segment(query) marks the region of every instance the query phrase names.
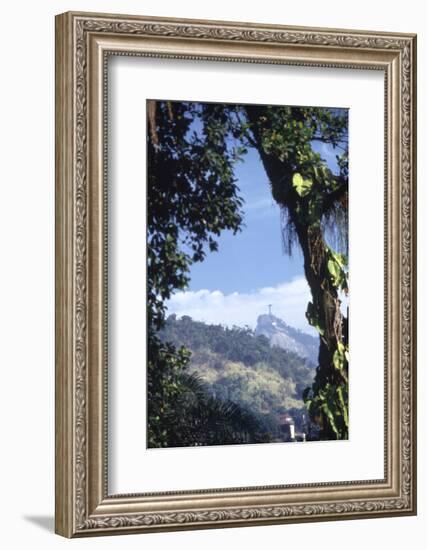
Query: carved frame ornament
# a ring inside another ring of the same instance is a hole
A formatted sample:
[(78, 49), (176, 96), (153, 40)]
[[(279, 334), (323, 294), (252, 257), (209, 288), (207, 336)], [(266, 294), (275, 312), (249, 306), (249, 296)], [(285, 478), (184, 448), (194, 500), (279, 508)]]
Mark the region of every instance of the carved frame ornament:
[[(69, 12), (56, 17), (56, 462), (56, 532), (67, 537), (170, 530), (405, 515), (416, 514), (416, 482), (415, 363), (416, 359), (415, 166), (416, 36), (408, 34), (274, 26), (229, 22), (201, 21)], [(106, 243), (105, 223), (107, 57), (111, 55), (132, 55), (237, 62), (291, 64), (303, 66), (362, 68), (385, 71), (385, 180), (386, 198), (385, 221), (386, 334), (385, 395), (385, 476), (383, 480), (241, 488), (109, 496), (107, 487), (106, 314)]]

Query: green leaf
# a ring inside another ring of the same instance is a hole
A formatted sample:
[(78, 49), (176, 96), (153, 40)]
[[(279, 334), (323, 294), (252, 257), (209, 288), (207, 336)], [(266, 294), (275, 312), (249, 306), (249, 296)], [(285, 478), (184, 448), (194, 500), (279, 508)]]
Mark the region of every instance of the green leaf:
[(293, 186), (300, 197), (304, 197), (305, 196), (309, 193), (313, 183), (312, 180), (308, 179), (304, 179), (299, 173), (295, 173), (293, 176), (292, 182)]
[(335, 368), (335, 369), (340, 370), (343, 368), (343, 357), (339, 350), (336, 350), (333, 355), (333, 364)]
[(332, 258), (328, 260), (327, 265), (328, 270), (334, 280), (334, 286), (338, 287), (340, 285), (342, 276), (342, 271), (340, 267), (337, 262), (333, 259)]
[(302, 394), (302, 398), (305, 403), (307, 403), (309, 400), (309, 396), (311, 392), (311, 388), (310, 387), (306, 387), (308, 388), (305, 388)]
[(329, 421), (331, 427), (334, 432), (338, 437), (339, 435), (339, 431), (336, 425), (334, 416), (333, 414), (328, 407), (326, 403), (324, 404), (323, 404), (321, 408), (322, 410), (326, 415)]
[(325, 334), (324, 333), (324, 328), (320, 325), (320, 321), (318, 317), (317, 311), (316, 311), (312, 302), (309, 302), (307, 308), (306, 317), (310, 325), (314, 327), (319, 333), (321, 335)]
[(313, 168), (313, 170), (316, 181), (317, 180), (319, 176), (318, 171), (318, 169), (316, 165), (314, 163)]
[(341, 268), (343, 268), (348, 265), (348, 260), (346, 256), (343, 254), (338, 253), (334, 251), (330, 248), (328, 246), (328, 251), (329, 253), (332, 257), (338, 264)]
[(344, 423), (347, 428), (348, 428), (348, 413), (347, 406), (344, 399), (343, 393), (343, 389), (341, 386), (337, 386), (337, 393), (343, 416)]

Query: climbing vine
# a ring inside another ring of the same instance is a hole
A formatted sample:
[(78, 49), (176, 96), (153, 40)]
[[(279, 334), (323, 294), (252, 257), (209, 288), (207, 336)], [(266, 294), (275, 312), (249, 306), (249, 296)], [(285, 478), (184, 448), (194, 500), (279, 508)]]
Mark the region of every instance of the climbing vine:
[[(303, 396), (311, 418), (319, 426), (321, 437), (325, 439), (344, 439), (348, 437), (348, 366), (349, 356), (348, 333), (348, 320), (341, 311), (341, 296), (349, 293), (348, 274), (348, 260), (344, 251), (335, 249), (328, 242), (328, 228), (331, 237), (346, 237), (348, 190), (348, 158), (346, 138), (347, 126), (347, 115), (345, 111), (314, 108), (247, 106), (245, 110), (250, 124), (247, 133), (249, 142), (257, 148), (270, 182), (273, 197), (286, 214), (284, 231), (290, 239), (299, 243), (303, 254), (305, 275), (313, 298), (307, 306), (307, 321), (318, 331), (320, 344), (316, 375), (312, 386), (306, 389)], [(337, 157), (338, 174), (333, 172), (314, 147), (316, 140), (342, 152)]]

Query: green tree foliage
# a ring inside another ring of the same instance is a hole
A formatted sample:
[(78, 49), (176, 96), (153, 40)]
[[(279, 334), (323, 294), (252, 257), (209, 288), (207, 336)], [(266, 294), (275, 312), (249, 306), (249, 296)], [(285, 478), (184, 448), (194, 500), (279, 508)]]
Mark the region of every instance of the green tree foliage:
[[(209, 325), (202, 322), (195, 321), (188, 316), (177, 319), (175, 315), (171, 315), (167, 319), (163, 329), (158, 333), (161, 339), (176, 346), (183, 346), (192, 352), (192, 363), (200, 367), (203, 362), (208, 363), (209, 368), (219, 371), (223, 363), (240, 363), (250, 368), (266, 366), (271, 370), (279, 374), (281, 378), (292, 381), (295, 388), (295, 399), (302, 399), (303, 390), (313, 381), (313, 370), (306, 361), (295, 353), (276, 346), (271, 347), (268, 339), (261, 335), (255, 336), (254, 331), (249, 328), (234, 327), (230, 328), (220, 325)], [(215, 364), (215, 358), (222, 363)]]
[(281, 440), (283, 436), (280, 430), (280, 416), (287, 412), (296, 419), (297, 428), (300, 432), (307, 431), (307, 426), (303, 426), (302, 415), (307, 412), (302, 399), (302, 392), (313, 380), (313, 367), (293, 352), (276, 347), (271, 347), (266, 336), (256, 336), (252, 330), (238, 327), (229, 328), (219, 325), (211, 325), (195, 321), (187, 316), (177, 319), (175, 315), (170, 315), (159, 335), (163, 341), (182, 346), (191, 351), (190, 372), (200, 377), (208, 393), (223, 402), (231, 402), (251, 412), (259, 420), (258, 435), (264, 434), (265, 439)]
[[(241, 203), (233, 174), (233, 164), (238, 158), (238, 151), (227, 147), (226, 138), (228, 133), (226, 117), (214, 106), (201, 110), (195, 103), (149, 102), (147, 111), (149, 131), (148, 148), (148, 172), (147, 275), (148, 345), (147, 393), (148, 405), (148, 447), (161, 447), (177, 443), (176, 426), (172, 418), (182, 418), (183, 408), (182, 394), (188, 394), (185, 375), (190, 355), (185, 349), (177, 349), (172, 345), (159, 340), (157, 332), (164, 325), (165, 311), (165, 302), (174, 291), (187, 288), (190, 264), (203, 260), (208, 250), (215, 251), (217, 246), (216, 238), (224, 228), (237, 232), (242, 221)], [(194, 123), (195, 119), (200, 121), (199, 132)], [(199, 420), (193, 416), (192, 420), (195, 424)]]
[[(219, 399), (213, 396), (204, 382), (196, 373), (184, 372), (178, 378), (178, 388), (177, 399), (174, 405), (175, 411), (165, 415), (163, 420), (168, 426), (169, 434), (167, 445), (169, 447), (219, 445), (229, 444), (258, 443), (270, 441), (270, 436), (259, 417), (246, 408), (227, 399)], [(175, 414), (179, 411), (180, 415)]]
[[(164, 446), (172, 435), (164, 420), (164, 407), (178, 410), (180, 387), (176, 379), (188, 368), (189, 358), (185, 351), (159, 341), (157, 332), (164, 324), (165, 302), (175, 290), (184, 289), (188, 283), (188, 272), (192, 263), (203, 260), (208, 250), (215, 251), (217, 247), (216, 237), (224, 230), (238, 231), (242, 223), (241, 201), (233, 174), (233, 165), (249, 147), (256, 147), (270, 181), (273, 197), (282, 208), (284, 240), (290, 250), (296, 242), (303, 252), (305, 274), (313, 297), (307, 308), (307, 319), (319, 332), (320, 343), (318, 367), (314, 383), (304, 394), (312, 419), (318, 423), (323, 439), (346, 438), (348, 434), (348, 340), (347, 319), (341, 314), (339, 293), (348, 291), (346, 245), (348, 178), (348, 159), (346, 143), (347, 117), (341, 109), (201, 104), (184, 102), (148, 102), (148, 319), (149, 437), (153, 446)], [(333, 145), (343, 151), (337, 157), (340, 174), (334, 174), (313, 147), (315, 141)]]
[[(176, 289), (185, 289), (189, 281), (188, 274), (191, 263), (203, 261), (208, 250), (213, 251), (217, 249), (216, 237), (225, 229), (237, 232), (242, 224), (241, 200), (233, 173), (233, 165), (238, 157), (238, 150), (227, 147), (228, 126), (226, 117), (217, 106), (207, 106), (201, 110), (196, 103), (151, 102), (155, 104), (154, 114), (149, 118), (150, 136), (148, 143), (147, 243), (148, 247), (148, 302), (149, 324), (161, 328), (164, 318), (164, 303)], [(194, 123), (196, 119), (199, 124), (199, 132)]]
[[(347, 228), (348, 178), (347, 116), (345, 111), (320, 108), (246, 106), (245, 110), (248, 123), (246, 134), (247, 141), (257, 148), (270, 181), (273, 197), (281, 207), (284, 221), (284, 234), (290, 251), (292, 244), (298, 243), (303, 253), (305, 275), (311, 291), (312, 299), (307, 308), (307, 320), (318, 330), (320, 342), (317, 372), (313, 385), (307, 389), (304, 395), (312, 419), (319, 425), (322, 439), (344, 439), (348, 437), (348, 323), (340, 308), (340, 292), (348, 293)], [(315, 141), (330, 144), (342, 152), (336, 157), (340, 173), (334, 174), (313, 147)], [(328, 237), (343, 248), (339, 254), (328, 242)]]

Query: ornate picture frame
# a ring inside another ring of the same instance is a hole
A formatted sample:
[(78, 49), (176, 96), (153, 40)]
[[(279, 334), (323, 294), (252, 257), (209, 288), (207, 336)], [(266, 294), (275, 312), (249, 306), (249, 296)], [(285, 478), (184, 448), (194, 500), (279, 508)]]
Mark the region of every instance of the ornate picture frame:
[[(68, 537), (210, 528), (407, 515), (416, 514), (416, 192), (415, 187), (416, 165), (416, 36), (410, 34), (289, 27), (230, 22), (202, 21), (70, 12), (56, 16), (56, 510), (56, 533)], [(385, 422), (384, 479), (254, 487), (117, 495), (108, 493), (108, 438), (106, 277), (107, 249), (106, 244), (107, 60), (111, 55), (251, 63), (255, 70), (258, 63), (384, 71), (385, 90), (384, 109), (385, 133), (384, 155), (386, 199), (385, 244), (386, 309), (385, 314)]]

